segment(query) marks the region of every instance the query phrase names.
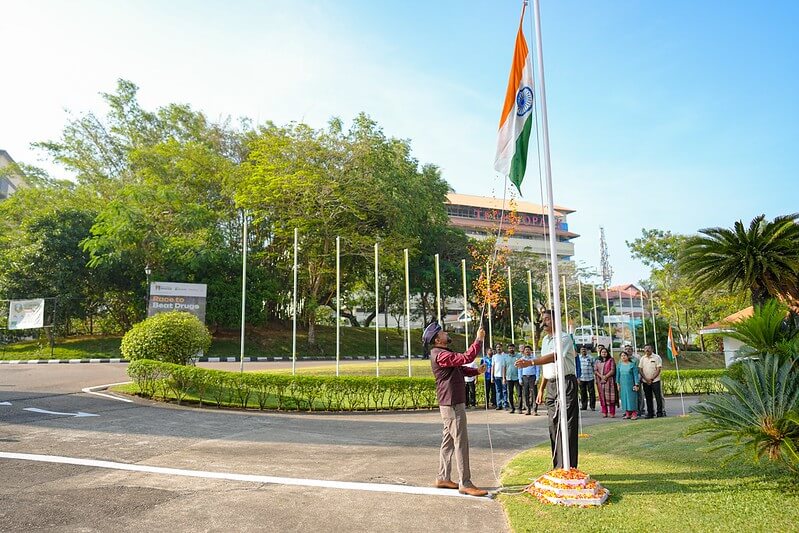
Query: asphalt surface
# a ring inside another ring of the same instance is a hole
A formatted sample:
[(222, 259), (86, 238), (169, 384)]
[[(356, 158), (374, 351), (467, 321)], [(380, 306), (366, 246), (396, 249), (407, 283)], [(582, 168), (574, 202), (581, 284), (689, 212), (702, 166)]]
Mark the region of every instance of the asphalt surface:
[[(139, 400), (126, 403), (81, 392), (82, 388), (127, 380), (125, 364), (3, 366), (0, 370), (0, 452), (58, 456), (199, 471), (419, 487), (430, 487), (436, 476), (441, 427), (438, 411), (348, 414), (268, 413), (189, 408)], [(508, 531), (507, 521), (500, 504), (492, 499), (395, 493), (202, 478), (0, 458), (0, 531), (354, 531)], [(472, 479), (479, 486), (497, 489), (499, 471), (516, 453), (548, 439), (546, 416), (527, 416), (500, 411), (468, 410)], [(584, 425), (617, 422), (588, 411), (584, 413)], [(277, 368), (282, 363), (252, 363), (247, 369)], [(238, 365), (209, 363), (202, 366), (237, 369)], [(670, 408), (673, 413), (679, 404), (670, 399)], [(76, 417), (76, 412), (97, 415)]]

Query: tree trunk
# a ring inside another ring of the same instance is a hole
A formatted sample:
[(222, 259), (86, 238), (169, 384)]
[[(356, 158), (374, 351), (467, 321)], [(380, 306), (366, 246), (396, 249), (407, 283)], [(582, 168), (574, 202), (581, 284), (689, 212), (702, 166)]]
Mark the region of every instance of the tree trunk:
[(766, 289), (758, 286), (754, 286), (756, 287), (751, 287), (751, 302), (754, 307), (759, 307), (763, 305), (770, 297), (770, 295)]
[(361, 325), (358, 320), (356, 316), (352, 313), (348, 311), (342, 310), (340, 314), (349, 321), (352, 327), (361, 327)]

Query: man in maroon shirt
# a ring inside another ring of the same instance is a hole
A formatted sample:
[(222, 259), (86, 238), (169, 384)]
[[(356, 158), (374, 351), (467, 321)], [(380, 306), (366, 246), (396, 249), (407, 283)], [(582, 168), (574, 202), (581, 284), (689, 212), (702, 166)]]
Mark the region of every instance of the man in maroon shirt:
[[(471, 363), (481, 351), (485, 333), (481, 327), (477, 332), (475, 341), (463, 355), (447, 349), (452, 340), (437, 322), (433, 322), (424, 330), (423, 337), (425, 352), (429, 351), (432, 370), (436, 380), (437, 397), (443, 423), (443, 433), (440, 454), (440, 465), (435, 487), (457, 489), (460, 493), (475, 496), (486, 496), (488, 492), (474, 486), (471, 481), (465, 400), (465, 375), (475, 376), (485, 372), (485, 364), (476, 369), (463, 366)], [(454, 451), (460, 483), (451, 482), (451, 460)]]

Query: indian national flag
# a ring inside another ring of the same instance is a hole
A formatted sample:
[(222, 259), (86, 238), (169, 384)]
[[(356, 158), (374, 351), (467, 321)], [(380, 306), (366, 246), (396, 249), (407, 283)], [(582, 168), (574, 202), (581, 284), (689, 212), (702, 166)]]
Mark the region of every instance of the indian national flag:
[[(503, 175), (508, 176), (521, 194), (520, 186), (524, 177), (527, 162), (528, 146), (533, 123), (532, 114), (534, 95), (532, 68), (527, 43), (525, 39), (520, 20), (506, 95), (499, 125), (497, 150), (494, 168)], [(522, 21), (525, 19), (522, 12)]]
[(672, 328), (670, 324), (668, 332), (667, 347), (667, 355), (670, 361), (674, 361), (679, 354), (679, 350), (673, 338)]

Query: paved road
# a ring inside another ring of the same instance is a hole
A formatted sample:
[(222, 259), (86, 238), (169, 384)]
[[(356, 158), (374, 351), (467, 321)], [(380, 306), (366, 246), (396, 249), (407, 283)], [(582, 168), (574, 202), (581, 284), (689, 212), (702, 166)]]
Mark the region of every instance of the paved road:
[[(0, 452), (59, 456), (179, 469), (320, 480), (429, 487), (435, 477), (441, 427), (438, 413), (432, 411), (377, 414), (291, 414), (202, 410), (142, 401), (126, 403), (81, 393), (83, 387), (127, 380), (124, 364), (30, 365), (0, 368), (0, 405), (0, 431)], [(0, 531), (64, 530), (76, 531), (296, 531), (319, 530), (348, 531), (427, 531), (440, 528), (440, 516), (448, 516), (447, 530), (507, 531), (507, 523), (500, 505), (494, 500), (433, 495), (405, 494), (178, 476), (5, 458), (0, 458)], [(473, 480), (480, 486), (497, 487), (491, 457), (498, 470), (519, 451), (547, 439), (546, 417), (519, 416), (503, 412), (478, 410), (469, 412)], [(100, 416), (77, 417), (28, 411), (25, 407), (62, 413), (83, 412)], [(584, 423), (614, 423), (588, 411)], [(278, 367), (280, 363), (249, 364), (250, 369)], [(205, 365), (231, 369), (230, 363)], [(489, 444), (487, 422), (493, 444), (493, 455)]]

